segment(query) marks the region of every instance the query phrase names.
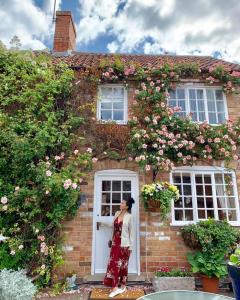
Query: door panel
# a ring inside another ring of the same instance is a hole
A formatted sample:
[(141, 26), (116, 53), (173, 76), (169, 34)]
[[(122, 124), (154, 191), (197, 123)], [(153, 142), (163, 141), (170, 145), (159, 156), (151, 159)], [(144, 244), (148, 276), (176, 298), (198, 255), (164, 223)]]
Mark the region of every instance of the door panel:
[[(107, 244), (111, 236), (111, 226), (115, 212), (120, 209), (120, 203), (124, 198), (132, 196), (135, 200), (135, 203), (132, 208), (132, 212), (134, 227), (134, 241), (133, 250), (130, 257), (129, 264), (129, 273), (138, 273), (137, 240), (137, 233), (138, 231), (136, 221), (137, 205), (138, 199), (136, 199), (137, 184), (137, 180), (136, 176), (112, 176), (100, 175), (96, 177), (95, 189), (96, 188), (95, 194), (94, 217), (95, 242), (94, 243), (94, 273), (105, 273), (110, 253), (110, 249)], [(97, 227), (97, 222), (103, 222), (108, 224), (110, 226), (101, 226)]]

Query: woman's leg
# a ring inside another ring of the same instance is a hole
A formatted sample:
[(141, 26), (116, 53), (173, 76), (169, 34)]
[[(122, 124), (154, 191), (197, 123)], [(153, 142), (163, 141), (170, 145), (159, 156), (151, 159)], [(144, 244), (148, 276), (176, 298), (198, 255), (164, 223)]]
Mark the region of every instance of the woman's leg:
[(122, 263), (120, 269), (120, 281), (121, 287), (123, 290), (126, 286), (126, 285), (128, 274), (128, 266), (130, 254), (129, 248), (124, 248), (126, 247), (122, 248), (122, 253), (121, 251), (122, 257)]

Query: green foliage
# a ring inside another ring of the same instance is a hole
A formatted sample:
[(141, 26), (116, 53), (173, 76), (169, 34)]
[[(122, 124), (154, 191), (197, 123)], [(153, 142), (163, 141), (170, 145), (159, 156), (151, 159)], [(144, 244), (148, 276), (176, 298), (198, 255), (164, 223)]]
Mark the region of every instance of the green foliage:
[(155, 276), (160, 277), (192, 277), (192, 273), (184, 269), (185, 268), (177, 269), (173, 268), (171, 269), (168, 267), (163, 267), (161, 268), (155, 272)]
[(83, 138), (76, 135), (76, 131), (81, 125), (84, 119), (71, 105), (70, 99), (72, 90), (73, 72), (65, 64), (54, 65), (46, 55), (42, 54), (35, 55), (30, 52), (8, 51), (1, 47), (0, 52), (0, 196), (0, 234), (8, 238), (0, 244), (0, 268), (26, 268), (29, 274), (36, 276), (38, 285), (45, 285), (50, 282), (52, 270), (63, 261), (59, 233), (63, 220), (75, 215), (77, 211), (81, 192), (80, 183), (92, 166), (92, 158), (91, 151), (81, 153), (73, 149), (73, 143), (78, 146)]
[(194, 249), (199, 249), (204, 252), (208, 253), (217, 252), (221, 253), (224, 255), (234, 247), (237, 240), (239, 236), (239, 231), (233, 227), (226, 221), (217, 221), (213, 219), (207, 219), (209, 220), (199, 222), (195, 224), (184, 226), (181, 230), (184, 241), (186, 245)]
[(232, 248), (234, 248), (239, 237), (239, 232), (229, 224), (225, 221), (216, 221), (212, 219), (207, 219), (209, 220), (199, 222), (195, 224), (188, 225), (182, 228), (182, 234), (185, 244), (190, 247), (198, 250), (194, 253), (188, 253), (188, 262), (191, 264), (193, 273), (201, 273), (211, 277), (215, 276), (219, 278), (225, 276), (227, 273), (225, 260), (225, 256), (229, 253)]
[(154, 201), (158, 201), (160, 204), (160, 209), (162, 218), (165, 219), (169, 211), (170, 213), (172, 200), (176, 201), (179, 197), (179, 192), (176, 186), (172, 185), (167, 182), (159, 182), (157, 183), (147, 184), (142, 187), (141, 190), (141, 194), (145, 210), (146, 209), (147, 210), (149, 206), (149, 201), (154, 200)]
[(230, 255), (230, 264), (233, 265), (238, 266), (239, 268), (240, 264), (240, 248), (236, 248), (234, 253)]
[(192, 272), (194, 273), (198, 273), (203, 274), (209, 277), (216, 277), (220, 278), (226, 276), (227, 274), (226, 264), (225, 264), (222, 253), (211, 253), (211, 255), (208, 254), (210, 253), (200, 252), (199, 251), (195, 253), (189, 253), (188, 256), (188, 261), (192, 267)]

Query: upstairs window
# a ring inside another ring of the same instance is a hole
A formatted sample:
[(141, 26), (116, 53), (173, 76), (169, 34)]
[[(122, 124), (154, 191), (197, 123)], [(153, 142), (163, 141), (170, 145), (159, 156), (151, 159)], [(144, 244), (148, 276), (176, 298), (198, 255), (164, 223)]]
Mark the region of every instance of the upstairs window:
[(99, 95), (98, 93), (99, 99), (98, 103), (97, 116), (98, 120), (105, 121), (115, 121), (120, 124), (126, 124), (127, 122), (127, 92), (123, 85), (103, 85), (99, 87)]
[(171, 106), (177, 106), (181, 107), (181, 111), (177, 113), (180, 117), (185, 117), (189, 114), (193, 115), (192, 116), (192, 120), (199, 122), (203, 122), (206, 121), (210, 124), (219, 124), (224, 122), (227, 118), (226, 100), (224, 94), (220, 88), (200, 88), (190, 87), (180, 87), (174, 90), (170, 91), (169, 96), (169, 100), (168, 104)]

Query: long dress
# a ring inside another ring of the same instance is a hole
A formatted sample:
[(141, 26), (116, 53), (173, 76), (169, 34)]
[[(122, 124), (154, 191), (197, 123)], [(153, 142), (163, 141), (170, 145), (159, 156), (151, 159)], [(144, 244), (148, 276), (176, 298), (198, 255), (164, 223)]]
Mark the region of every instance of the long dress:
[(113, 234), (112, 245), (110, 253), (110, 257), (108, 262), (106, 274), (103, 280), (103, 284), (107, 286), (114, 287), (118, 286), (118, 284), (125, 285), (126, 285), (127, 278), (128, 274), (128, 265), (130, 254), (130, 252), (129, 247), (121, 247), (121, 234), (123, 221), (118, 222), (118, 218), (116, 218), (114, 222), (114, 229)]

